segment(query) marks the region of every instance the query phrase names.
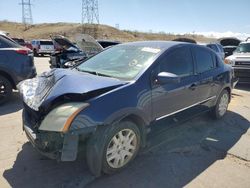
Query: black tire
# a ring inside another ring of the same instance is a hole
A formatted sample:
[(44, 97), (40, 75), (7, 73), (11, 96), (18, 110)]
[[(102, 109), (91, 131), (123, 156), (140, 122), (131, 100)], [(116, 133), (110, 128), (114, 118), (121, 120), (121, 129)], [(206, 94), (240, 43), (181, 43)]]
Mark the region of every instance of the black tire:
[(39, 55), (36, 50), (35, 48), (33, 51), (33, 55), (36, 57), (40, 56)]
[(10, 81), (6, 78), (2, 76), (0, 76), (0, 104), (3, 104), (4, 103), (11, 97), (12, 93), (12, 89), (13, 89)]
[[(102, 171), (106, 174), (112, 174), (125, 168), (131, 163), (136, 156), (139, 150), (141, 143), (141, 138), (140, 131), (136, 125), (136, 124), (130, 121), (126, 120), (112, 125), (104, 128), (104, 127), (100, 128), (90, 139), (88, 142), (87, 147), (87, 163), (91, 172), (96, 176), (100, 176)], [(120, 132), (123, 131), (122, 134), (124, 131), (128, 131), (130, 130), (135, 135), (136, 139), (136, 145), (134, 150), (132, 156), (126, 158), (129, 158), (125, 164), (118, 168), (114, 168), (110, 166), (106, 156), (107, 150), (110, 145), (112, 138)]]
[(230, 99), (230, 96), (228, 91), (227, 90), (223, 90), (217, 100), (215, 107), (212, 109), (211, 114), (214, 119), (221, 119), (226, 113), (226, 111), (224, 113), (220, 113), (220, 104), (223, 99), (223, 95), (224, 97), (226, 94), (228, 101), (227, 99), (227, 104), (226, 109), (227, 110)]

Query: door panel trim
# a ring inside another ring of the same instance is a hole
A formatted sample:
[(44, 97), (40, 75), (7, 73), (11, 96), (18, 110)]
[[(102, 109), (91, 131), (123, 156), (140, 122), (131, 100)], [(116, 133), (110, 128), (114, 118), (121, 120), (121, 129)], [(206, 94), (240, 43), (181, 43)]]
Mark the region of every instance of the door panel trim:
[(176, 111), (169, 114), (167, 114), (163, 116), (156, 118), (156, 121), (160, 120), (175, 114), (183, 111), (198, 105), (213, 99), (217, 97), (215, 96), (211, 97), (210, 97), (205, 100), (198, 102), (192, 105), (181, 109)]

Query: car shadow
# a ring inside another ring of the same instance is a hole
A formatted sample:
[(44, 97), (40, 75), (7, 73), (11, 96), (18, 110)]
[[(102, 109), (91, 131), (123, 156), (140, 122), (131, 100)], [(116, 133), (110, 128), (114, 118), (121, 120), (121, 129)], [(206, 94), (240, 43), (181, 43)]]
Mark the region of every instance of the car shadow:
[(20, 99), (19, 93), (17, 92), (13, 92), (13, 94), (9, 100), (5, 103), (1, 105), (0, 106), (0, 116), (16, 112), (22, 109), (23, 107), (22, 103)]
[(156, 124), (149, 135), (147, 146), (129, 166), (120, 172), (110, 176), (106, 175), (96, 178), (90, 174), (84, 161), (80, 159), (74, 162), (60, 163), (53, 160), (48, 160), (40, 156), (29, 143), (25, 143), (20, 151), (12, 168), (4, 171), (3, 176), (7, 180), (11, 187), (103, 187), (101, 188), (119, 187), (182, 187), (186, 185), (218, 160), (225, 158), (228, 152), (246, 132), (250, 126), (250, 122), (240, 115), (236, 113), (229, 111), (223, 119), (216, 121), (211, 119), (206, 115), (201, 116), (184, 123), (169, 127), (167, 126), (167, 122), (163, 120)]

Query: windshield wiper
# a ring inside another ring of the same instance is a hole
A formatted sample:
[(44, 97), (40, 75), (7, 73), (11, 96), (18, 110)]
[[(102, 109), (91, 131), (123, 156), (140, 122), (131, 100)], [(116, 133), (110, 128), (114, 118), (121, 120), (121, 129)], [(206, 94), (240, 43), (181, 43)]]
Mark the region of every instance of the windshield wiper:
[(76, 70), (81, 71), (79, 72), (84, 72), (95, 75), (99, 76), (108, 77), (112, 77), (112, 76), (104, 74), (94, 71), (82, 70), (77, 67), (76, 66)]

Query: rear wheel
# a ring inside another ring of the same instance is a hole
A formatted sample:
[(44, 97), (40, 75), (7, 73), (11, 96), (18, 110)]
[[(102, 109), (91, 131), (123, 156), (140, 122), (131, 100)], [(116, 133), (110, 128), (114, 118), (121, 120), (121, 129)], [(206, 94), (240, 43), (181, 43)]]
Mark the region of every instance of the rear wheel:
[(34, 56), (36, 57), (40, 56), (39, 55), (36, 50), (35, 48), (33, 51)]
[(9, 80), (2, 76), (0, 76), (0, 104), (1, 104), (7, 101), (10, 97), (12, 93), (12, 86)]
[(219, 119), (221, 118), (226, 114), (228, 107), (230, 99), (230, 96), (228, 91), (227, 90), (223, 90), (218, 99), (216, 105), (212, 111), (212, 114), (214, 118)]

